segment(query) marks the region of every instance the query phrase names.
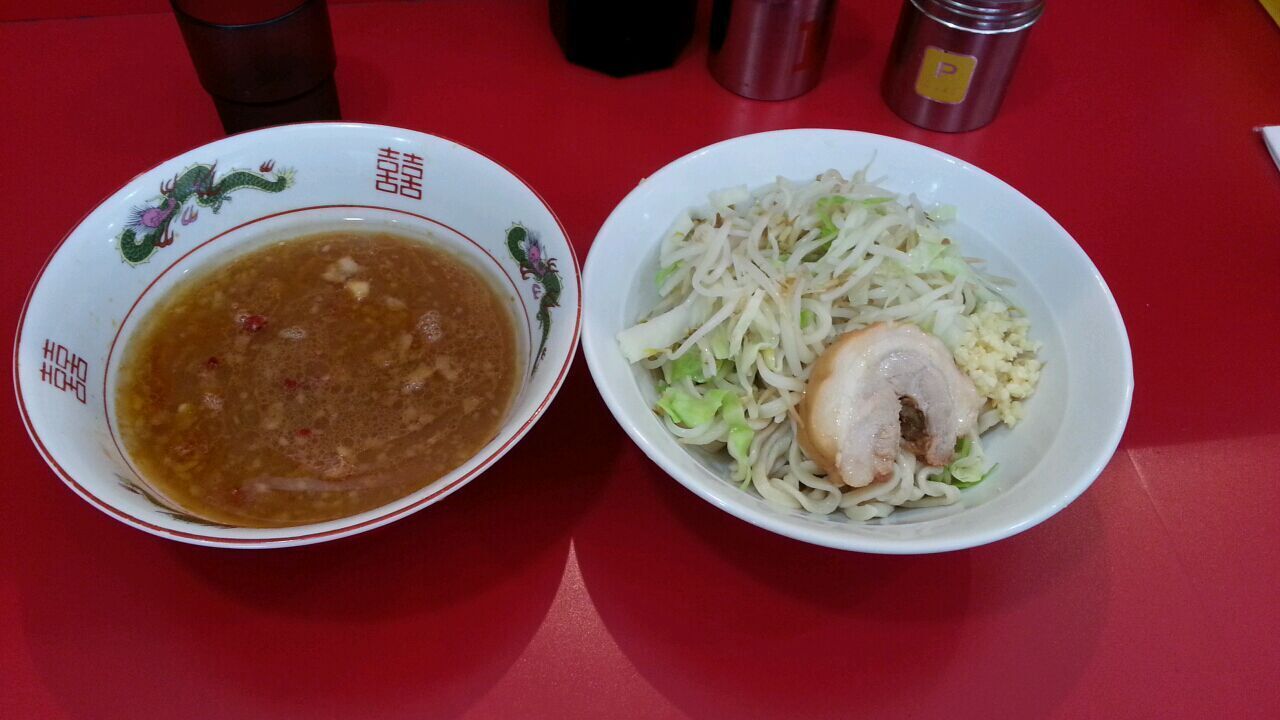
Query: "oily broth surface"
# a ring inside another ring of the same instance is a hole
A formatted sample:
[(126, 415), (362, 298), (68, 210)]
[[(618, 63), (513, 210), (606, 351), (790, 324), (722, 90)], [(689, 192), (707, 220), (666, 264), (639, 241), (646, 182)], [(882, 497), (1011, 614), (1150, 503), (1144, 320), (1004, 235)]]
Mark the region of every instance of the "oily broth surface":
[(420, 489), (465, 462), (496, 435), (511, 402), (519, 375), (513, 318), (491, 283), (477, 269), (446, 251), (409, 237), (385, 232), (331, 232), (300, 237), (274, 244), (182, 282), (149, 311), (127, 346), (117, 381), (116, 416), (124, 446), (144, 480), (181, 508), (206, 519), (239, 526), (276, 527), (331, 520), (373, 509)]

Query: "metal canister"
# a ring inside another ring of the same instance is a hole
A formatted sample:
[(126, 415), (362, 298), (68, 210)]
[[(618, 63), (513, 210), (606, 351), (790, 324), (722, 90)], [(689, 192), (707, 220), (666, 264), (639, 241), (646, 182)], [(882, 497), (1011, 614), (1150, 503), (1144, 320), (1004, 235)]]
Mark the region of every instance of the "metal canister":
[(820, 79), (834, 20), (836, 0), (714, 0), (712, 15), (708, 64), (711, 73), (722, 86), (742, 96), (763, 100), (783, 100), (803, 94), (816, 86)]
[(1031, 28), (1043, 12), (1044, 0), (905, 0), (882, 82), (882, 95), (891, 109), (905, 120), (927, 129), (949, 132), (969, 131), (987, 124), (996, 116)]

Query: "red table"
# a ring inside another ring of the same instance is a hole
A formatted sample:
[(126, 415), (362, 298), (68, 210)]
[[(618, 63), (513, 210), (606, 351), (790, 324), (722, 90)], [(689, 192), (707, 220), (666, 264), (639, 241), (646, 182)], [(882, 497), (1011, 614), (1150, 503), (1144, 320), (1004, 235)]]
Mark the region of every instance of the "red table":
[[(580, 360), (549, 413), (507, 459), (443, 504), (358, 538), (289, 551), (237, 552), (183, 546), (133, 531), (80, 501), (48, 471), (28, 442), (5, 382), (0, 437), (6, 452), (0, 508), (0, 718), (861, 717), (1280, 717), (1280, 385), (1274, 374), (1280, 316), (1280, 178), (1253, 126), (1280, 122), (1280, 34), (1255, 1), (1050, 2), (998, 121), (982, 131), (953, 136), (921, 131), (893, 117), (875, 91), (898, 3), (844, 2), (824, 83), (799, 100), (769, 105), (723, 92), (704, 70), (702, 40), (672, 70), (618, 81), (564, 63), (548, 32), (545, 2), (443, 1), (346, 4), (332, 8), (345, 117), (438, 132), (484, 150), (529, 180), (561, 215), (582, 258), (610, 208), (643, 176), (698, 146), (747, 132), (799, 126), (854, 128), (919, 141), (978, 164), (1026, 192), (1070, 230), (1107, 277), (1129, 324), (1138, 388), (1125, 442), (1095, 486), (1064, 512), (1022, 536), (970, 551), (923, 557), (880, 557), (823, 550), (762, 532), (703, 503), (653, 466), (611, 420)], [(5, 338), (40, 262), (81, 214), (139, 170), (221, 134), (212, 106), (198, 85), (173, 20), (158, 0), (66, 1), (0, 6), (0, 109), (4, 141), (0, 212), (8, 227), (0, 273)], [(99, 17), (14, 22), (40, 12)]]

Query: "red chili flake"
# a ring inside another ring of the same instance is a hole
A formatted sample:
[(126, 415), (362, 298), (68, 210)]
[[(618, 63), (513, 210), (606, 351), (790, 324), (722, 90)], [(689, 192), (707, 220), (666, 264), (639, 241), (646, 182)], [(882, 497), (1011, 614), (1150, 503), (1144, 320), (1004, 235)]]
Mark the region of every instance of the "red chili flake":
[(216, 370), (220, 366), (220, 362), (219, 358), (215, 357), (209, 357), (205, 362), (206, 369), (211, 371)]
[(297, 389), (301, 384), (297, 381), (291, 378), (285, 378), (282, 383), (283, 387), (287, 390), (292, 391)]
[(238, 318), (242, 329), (243, 330), (250, 333), (256, 333), (268, 324), (267, 318), (261, 315), (255, 314), (251, 315), (243, 315)]
[(307, 428), (300, 428), (296, 433), (299, 438), (307, 438), (311, 437), (313, 433), (311, 429)]

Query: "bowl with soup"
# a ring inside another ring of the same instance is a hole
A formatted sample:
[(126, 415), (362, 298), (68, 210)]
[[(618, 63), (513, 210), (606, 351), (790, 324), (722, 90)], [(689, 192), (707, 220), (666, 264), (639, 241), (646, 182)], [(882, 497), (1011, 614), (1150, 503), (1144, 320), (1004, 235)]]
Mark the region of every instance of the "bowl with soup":
[(439, 501), (498, 461), (535, 423), (553, 399), (575, 354), (581, 317), (578, 264), (559, 220), (532, 188), (493, 160), (456, 142), (411, 130), (351, 123), (315, 123), (279, 127), (229, 137), (175, 157), (134, 178), (93, 210), (60, 242), (36, 279), (22, 311), (14, 352), (14, 375), (20, 413), (37, 448), (57, 476), (81, 497), (119, 521), (160, 536), (201, 545), (254, 548), (309, 544), (373, 529)]

